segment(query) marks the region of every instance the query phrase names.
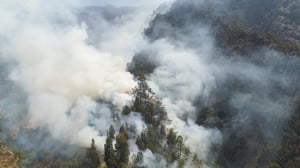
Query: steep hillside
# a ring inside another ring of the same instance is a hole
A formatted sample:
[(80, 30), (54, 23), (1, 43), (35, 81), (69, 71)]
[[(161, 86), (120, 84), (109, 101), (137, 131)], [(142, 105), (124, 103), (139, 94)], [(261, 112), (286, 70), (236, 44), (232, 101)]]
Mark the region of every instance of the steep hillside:
[[(219, 8), (214, 6), (214, 2), (207, 2), (198, 6), (193, 0), (189, 0), (184, 3), (180, 1), (175, 2), (172, 6), (170, 11), (165, 14), (157, 15), (148, 28), (145, 33), (150, 39), (169, 38), (175, 38), (179, 36), (178, 32), (184, 33), (188, 34), (190, 28), (199, 24), (208, 24), (216, 38), (216, 43), (224, 50), (228, 52), (235, 52), (243, 54), (265, 47), (271, 48), (289, 54), (300, 56), (299, 34), (300, 32), (299, 23), (297, 23), (297, 12), (299, 8), (295, 5), (293, 10), (285, 9), (281, 3), (275, 3), (275, 1), (236, 1), (232, 0), (229, 4), (222, 4), (225, 5)], [(285, 2), (285, 6), (293, 6), (293, 4), (299, 4), (294, 1), (289, 2)], [(278, 10), (284, 10), (289, 12), (287, 17)], [(288, 16), (294, 19), (287, 20)]]
[[(207, 1), (201, 5), (197, 5), (198, 2), (192, 0), (185, 2), (179, 0), (175, 2), (167, 13), (157, 15), (148, 28), (144, 33), (153, 41), (159, 40), (165, 38), (175, 43), (182, 42), (188, 47), (195, 48), (201, 43), (201, 37), (194, 33), (198, 26), (200, 30), (205, 24), (210, 29), (210, 33), (215, 37), (215, 42), (219, 49), (227, 55), (240, 59), (238, 55), (251, 60), (253, 55), (262, 50), (267, 49), (272, 49), (290, 55), (300, 57), (299, 32), (300, 32), (298, 18), (299, 7), (297, 1), (231, 1), (227, 3), (216, 4)], [(240, 111), (246, 111), (250, 110), (252, 114), (242, 114), (247, 116), (239, 116), (239, 110), (232, 107), (232, 98), (235, 92), (250, 92), (250, 94), (256, 94), (255, 88), (248, 84), (243, 83), (242, 79), (233, 78), (230, 81), (220, 84), (219, 92), (217, 89), (212, 102), (206, 107), (200, 108), (198, 118), (196, 122), (200, 125), (211, 128), (217, 127), (223, 132), (223, 144), (218, 155), (217, 163), (221, 167), (260, 167), (264, 168), (269, 166), (288, 167), (293, 168), (297, 167), (297, 162), (299, 146), (291, 145), (298, 141), (297, 126), (300, 120), (296, 117), (298, 114), (297, 109), (289, 121), (274, 122), (274, 126), (273, 131), (276, 131), (280, 138), (282, 134), (286, 135), (281, 139), (274, 139), (274, 136), (269, 137), (262, 131), (272, 123), (271, 119), (266, 123), (260, 117), (269, 117), (263, 116), (259, 109), (251, 109), (255, 105), (248, 102), (243, 107)], [(295, 93), (289, 95), (295, 100), (300, 95), (298, 88)], [(284, 67), (281, 71), (274, 70), (278, 73), (289, 73), (288, 67)], [(257, 63), (264, 64), (264, 58), (255, 57)], [(276, 96), (281, 96), (290, 91), (284, 89)], [(295, 81), (299, 81), (299, 73), (294, 73)], [(273, 66), (281, 64), (281, 60), (272, 62)], [(282, 109), (281, 113), (285, 113), (286, 109)], [(257, 98), (263, 96), (258, 94)], [(297, 102), (295, 104), (291, 106), (297, 106)], [(297, 82), (292, 85), (298, 85)]]
[[(299, 46), (300, 34), (299, 22), (300, 12), (300, 0), (280, 0), (266, 1), (268, 0), (260, 1), (255, 0), (250, 2), (248, 1), (243, 1), (231, 0), (229, 7), (230, 11), (229, 14), (232, 13), (231, 16), (239, 20), (246, 25), (255, 29), (259, 29), (260, 31), (273, 33), (279, 36), (280, 38), (298, 43)], [(239, 15), (237, 17), (234, 13)]]
[(129, 7), (120, 5), (116, 7), (111, 5), (90, 7), (86, 1), (63, 1), (58, 5), (53, 1), (25, 2), (16, 6), (18, 0), (9, 0), (0, 5), (0, 144), (9, 144), (0, 147), (0, 168), (175, 168), (298, 168), (300, 164), (300, 23), (300, 0), (180, 0), (159, 2), (155, 1), (139, 6), (128, 0)]

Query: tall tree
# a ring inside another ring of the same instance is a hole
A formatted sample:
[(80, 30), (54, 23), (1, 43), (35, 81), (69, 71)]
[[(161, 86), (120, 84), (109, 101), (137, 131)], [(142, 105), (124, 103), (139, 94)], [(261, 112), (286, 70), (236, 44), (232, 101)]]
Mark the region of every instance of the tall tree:
[(126, 168), (128, 164), (129, 160), (129, 154), (130, 154), (129, 150), (129, 146), (127, 141), (126, 130), (125, 132), (124, 127), (121, 127), (120, 131), (116, 138), (116, 146), (115, 144), (116, 152), (117, 168)]
[(161, 121), (167, 119), (167, 114), (164, 107), (163, 106), (161, 100), (155, 97), (155, 94), (148, 85), (144, 77), (140, 77), (139, 79), (138, 86), (133, 91), (135, 98), (133, 102), (133, 105), (132, 110), (135, 111), (140, 112), (143, 117), (144, 121), (148, 124), (155, 126), (159, 126)]
[(170, 130), (167, 136), (167, 143), (168, 147), (172, 149), (173, 147), (174, 149), (176, 144), (177, 138), (177, 136), (173, 129), (170, 129)]
[(96, 148), (94, 139), (92, 139), (91, 147), (87, 149), (89, 150), (87, 150), (88, 166), (86, 167), (93, 168), (98, 168), (100, 165), (100, 158), (99, 156)]
[(108, 132), (107, 133), (106, 145), (105, 143), (104, 147), (105, 150), (104, 155), (104, 160), (108, 168), (115, 168), (116, 166), (116, 160), (115, 151), (113, 147), (113, 142), (115, 130), (114, 129), (111, 125), (110, 128)]

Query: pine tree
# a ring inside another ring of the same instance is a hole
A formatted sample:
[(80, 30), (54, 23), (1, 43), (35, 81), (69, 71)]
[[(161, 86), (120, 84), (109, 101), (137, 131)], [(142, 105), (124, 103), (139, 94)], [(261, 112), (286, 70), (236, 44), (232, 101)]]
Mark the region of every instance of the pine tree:
[(87, 150), (88, 166), (90, 168), (98, 168), (100, 165), (100, 158), (99, 156), (96, 148), (94, 139), (92, 139), (91, 147)]
[(115, 144), (116, 152), (117, 168), (126, 168), (128, 164), (129, 160), (129, 154), (130, 154), (129, 150), (129, 146), (127, 141), (126, 130), (125, 132), (124, 127), (121, 127), (120, 131), (116, 138), (116, 146)]
[(113, 144), (114, 135), (115, 131), (114, 129), (111, 125), (109, 131), (107, 134), (106, 144), (104, 146), (105, 151), (104, 154), (104, 160), (108, 168), (115, 168), (116, 164), (115, 149), (114, 151)]
[(170, 149), (174, 148), (176, 144), (177, 135), (176, 134), (173, 129), (170, 129), (170, 130), (167, 136), (167, 144)]
[(111, 126), (110, 125), (109, 132), (108, 131), (107, 136), (112, 137), (110, 138), (114, 139), (115, 131), (113, 127)]
[(176, 149), (177, 147), (178, 156), (181, 157), (183, 150), (184, 147), (183, 140), (182, 136), (178, 136), (176, 140)]
[(169, 154), (168, 155), (169, 160), (172, 162), (181, 158), (182, 153), (185, 147), (184, 148), (183, 139), (181, 136), (177, 136), (176, 132), (172, 129), (171, 128), (167, 136), (167, 141), (168, 149), (167, 149)]
[(157, 126), (159, 126), (161, 121), (167, 119), (167, 114), (164, 107), (163, 106), (161, 101), (155, 97), (155, 94), (148, 85), (144, 77), (139, 78), (138, 86), (133, 91), (135, 98), (133, 102), (133, 105), (132, 110), (141, 113), (145, 122), (150, 125)]

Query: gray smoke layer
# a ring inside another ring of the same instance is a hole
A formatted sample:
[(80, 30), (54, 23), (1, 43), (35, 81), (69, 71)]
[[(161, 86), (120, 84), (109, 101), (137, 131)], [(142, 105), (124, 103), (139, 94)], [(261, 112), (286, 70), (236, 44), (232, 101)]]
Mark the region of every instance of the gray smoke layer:
[[(132, 9), (122, 8), (111, 12), (112, 19), (104, 12), (94, 17), (100, 22), (89, 23), (93, 18), (84, 18), (80, 16), (88, 3), (80, 0), (59, 2), (54, 0), (50, 2), (31, 0), (20, 3), (16, 0), (6, 0), (0, 3), (0, 36), (2, 69), (1, 76), (1, 120), (7, 120), (0, 123), (1, 127), (8, 130), (4, 138), (16, 139), (19, 144), (30, 151), (28, 143), (39, 144), (47, 139), (52, 139), (80, 146), (88, 146), (92, 138), (96, 139), (96, 144), (103, 148), (109, 125), (117, 126), (124, 122), (115, 120), (123, 106), (129, 103), (132, 98), (130, 94), (136, 84), (132, 76), (127, 70), (127, 63), (134, 54), (136, 48), (143, 39), (142, 34), (144, 27), (152, 16), (153, 10), (157, 8), (158, 2), (154, 2), (149, 5)], [(106, 7), (113, 9), (115, 7)]]
[[(283, 123), (288, 119), (293, 110), (293, 102), (299, 93), (299, 70), (300, 62), (299, 58), (285, 55), (279, 52), (266, 48), (254, 51), (246, 55), (226, 55), (215, 45), (214, 33), (206, 20), (202, 20), (199, 11), (206, 7), (215, 7), (217, 15), (229, 2), (187, 1), (178, 0), (172, 6), (168, 14), (157, 16), (150, 26), (151, 33), (146, 33), (151, 42), (145, 48), (140, 51), (143, 56), (147, 55), (151, 62), (158, 62), (157, 67), (147, 78), (151, 87), (163, 101), (171, 121), (169, 126), (175, 129), (184, 139), (187, 146), (204, 160), (207, 166), (211, 166), (211, 162), (215, 157), (211, 150), (216, 145), (220, 145), (223, 141), (230, 146), (230, 135), (238, 131), (237, 135), (252, 136), (246, 131), (254, 131), (259, 128), (263, 136), (272, 147), (280, 144)], [(220, 103), (227, 103), (225, 111), (230, 117), (229, 121), (221, 121), (223, 118), (212, 118), (211, 123), (226, 122), (221, 131), (215, 126), (208, 128), (194, 124), (202, 108)], [(195, 17), (198, 13), (199, 18)]]
[[(157, 12), (180, 14), (175, 11), (183, 6), (192, 6), (191, 11), (201, 7), (209, 1), (188, 1), (178, 0), (170, 8), (166, 5), (156, 10), (163, 1), (154, 1), (150, 5), (130, 7), (120, 7), (106, 6), (88, 9), (83, 1), (28, 1), (20, 3), (16, 0), (4, 0), (0, 7), (0, 27), (1, 85), (0, 115), (1, 127), (7, 134), (1, 138), (14, 139), (27, 151), (35, 147), (27, 144), (40, 144), (49, 148), (58, 140), (80, 146), (88, 146), (93, 137), (102, 151), (110, 124), (116, 128), (123, 124), (135, 131), (129, 132), (131, 156), (139, 152), (135, 142), (135, 137), (147, 128), (138, 112), (125, 117), (120, 114), (122, 107), (131, 101), (131, 91), (137, 85), (132, 76), (127, 70), (127, 64), (136, 53), (141, 53), (158, 64), (153, 73), (147, 76), (147, 82), (165, 106), (170, 120), (167, 129), (173, 128), (183, 138), (185, 144), (204, 161), (205, 167), (211, 167), (217, 156), (212, 149), (226, 141), (227, 135), (234, 131), (246, 130), (247, 125), (259, 123), (266, 138), (276, 144), (280, 142), (280, 125), (293, 113), (292, 105), (293, 97), (299, 93), (300, 60), (266, 48), (244, 56), (236, 55), (226, 55), (216, 46), (214, 37), (209, 25), (201, 21), (191, 20), (184, 27), (177, 27), (165, 22), (158, 22), (153, 29), (153, 36), (163, 34), (157, 40), (149, 35), (145, 37), (142, 34)], [(195, 124), (202, 108), (213, 105), (224, 100), (228, 105), (228, 109), (235, 114), (228, 122), (228, 126), (223, 129)], [(150, 167), (166, 167), (166, 163), (163, 159), (158, 162), (154, 154), (147, 150), (143, 152), (144, 158), (142, 165)], [(209, 4), (217, 9), (223, 10), (222, 6), (228, 3), (216, 1)], [(161, 29), (168, 33), (160, 33)]]

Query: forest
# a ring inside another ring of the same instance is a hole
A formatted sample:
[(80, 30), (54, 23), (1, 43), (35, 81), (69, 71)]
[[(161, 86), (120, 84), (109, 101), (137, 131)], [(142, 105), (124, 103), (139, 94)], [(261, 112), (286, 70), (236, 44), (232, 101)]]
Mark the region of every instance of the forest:
[(62, 2), (27, 1), (19, 5), (17, 0), (5, 1), (0, 7), (0, 168), (250, 168), (300, 168), (300, 21), (300, 4), (298, 0), (228, 0), (224, 1), (212, 0), (160, 0), (147, 3), (135, 0), (107, 2), (96, 1), (84, 2), (79, 0)]

